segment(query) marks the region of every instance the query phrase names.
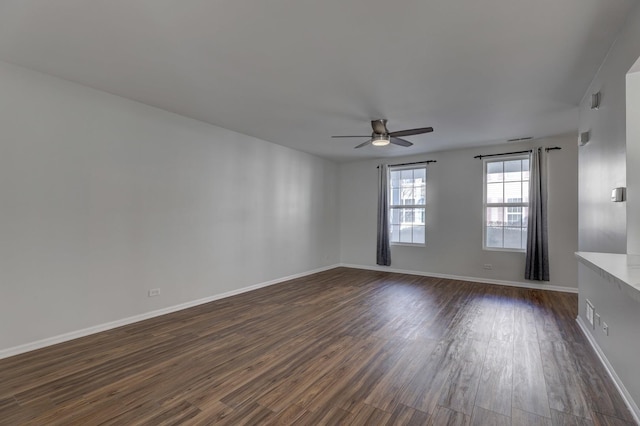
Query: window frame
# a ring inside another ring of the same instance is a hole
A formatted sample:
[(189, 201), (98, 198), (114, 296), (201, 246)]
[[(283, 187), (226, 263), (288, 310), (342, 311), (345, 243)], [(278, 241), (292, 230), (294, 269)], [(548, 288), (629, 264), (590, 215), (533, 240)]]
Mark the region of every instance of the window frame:
[[(389, 237), (390, 245), (395, 246), (422, 247), (426, 247), (427, 219), (427, 163), (422, 164), (418, 164), (399, 166), (388, 166), (388, 174), (387, 178), (388, 182), (388, 197), (389, 201), (388, 205), (389, 229)], [(411, 170), (420, 170), (420, 169), (424, 170), (425, 176), (424, 189), (424, 204), (392, 204), (393, 197), (391, 180), (391, 175), (392, 171)], [(420, 243), (416, 242), (395, 242), (391, 240), (392, 230), (392, 223), (391, 221), (393, 209), (402, 209), (400, 208), (423, 209), (424, 213), (424, 242)]]
[[(507, 208), (512, 207), (529, 208), (530, 202), (513, 202), (491, 203), (487, 203), (487, 168), (489, 163), (498, 162), (503, 162), (517, 160), (530, 160), (529, 154), (516, 154), (518, 155), (501, 156), (500, 159), (492, 158), (494, 159), (488, 158), (483, 159), (483, 192), (482, 207), (483, 211), (482, 216), (482, 248), (487, 251), (510, 252), (525, 253), (527, 248), (487, 247), (487, 209), (491, 207), (500, 207)], [(522, 215), (522, 210), (519, 214)], [(530, 170), (530, 163), (529, 165), (529, 172)]]

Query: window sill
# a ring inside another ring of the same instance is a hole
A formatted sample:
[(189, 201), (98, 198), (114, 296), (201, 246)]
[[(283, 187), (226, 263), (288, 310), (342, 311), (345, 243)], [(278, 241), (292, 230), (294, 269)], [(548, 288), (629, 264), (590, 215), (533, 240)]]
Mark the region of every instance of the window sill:
[(425, 244), (409, 243), (390, 243), (391, 246), (397, 246), (416, 247), (426, 247), (426, 242)]
[(525, 253), (526, 253), (526, 250), (524, 249), (501, 248), (484, 247), (483, 246), (483, 250), (486, 251), (506, 252)]

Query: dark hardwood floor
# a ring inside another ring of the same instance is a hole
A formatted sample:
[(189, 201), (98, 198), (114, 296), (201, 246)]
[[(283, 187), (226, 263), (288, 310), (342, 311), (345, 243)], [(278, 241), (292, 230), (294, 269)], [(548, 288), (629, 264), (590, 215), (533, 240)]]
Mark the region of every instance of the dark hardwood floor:
[(634, 425), (630, 413), (576, 324), (577, 295), (412, 276), (338, 268), (0, 361), (0, 425), (34, 424), (38, 425), (221, 424), (504, 425)]

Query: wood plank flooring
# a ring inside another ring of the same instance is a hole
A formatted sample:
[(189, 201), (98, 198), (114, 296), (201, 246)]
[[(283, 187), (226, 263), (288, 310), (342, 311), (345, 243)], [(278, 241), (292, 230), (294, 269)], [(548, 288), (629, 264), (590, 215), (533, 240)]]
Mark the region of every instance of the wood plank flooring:
[(288, 425), (352, 424), (357, 425), (614, 425), (635, 424), (618, 393), (576, 324), (577, 295), (387, 273), (338, 268), (0, 361), (0, 425), (174, 425), (245, 424)]

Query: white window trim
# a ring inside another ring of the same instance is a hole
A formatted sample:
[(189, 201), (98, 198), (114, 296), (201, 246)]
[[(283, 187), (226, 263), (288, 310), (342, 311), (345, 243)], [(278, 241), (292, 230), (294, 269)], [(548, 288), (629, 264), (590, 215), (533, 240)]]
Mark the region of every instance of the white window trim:
[[(425, 243), (394, 242), (390, 241), (390, 245), (395, 246), (418, 247), (426, 247), (427, 235), (426, 216), (427, 218), (427, 204), (426, 200), (427, 196), (426, 179), (425, 180), (425, 204), (411, 205), (395, 205), (390, 202), (388, 207), (389, 211), (389, 220), (390, 220), (392, 208), (424, 208), (425, 212)], [(401, 166), (389, 166), (388, 169), (389, 173), (388, 177), (389, 181), (389, 200), (392, 199), (390, 179), (391, 171), (425, 168), (425, 177), (427, 173), (427, 163), (421, 165), (417, 164)], [(389, 223), (389, 232), (391, 232), (391, 223)]]
[(487, 164), (491, 162), (528, 159), (531, 158), (526, 154), (518, 154), (520, 155), (506, 156), (501, 156), (500, 159), (493, 159), (487, 158), (483, 159), (483, 189), (482, 208), (483, 212), (482, 217), (482, 247), (484, 251), (510, 252), (525, 253), (526, 249), (507, 248), (491, 247), (487, 247), (486, 242), (486, 212), (488, 207), (529, 207), (529, 203), (487, 203)]

